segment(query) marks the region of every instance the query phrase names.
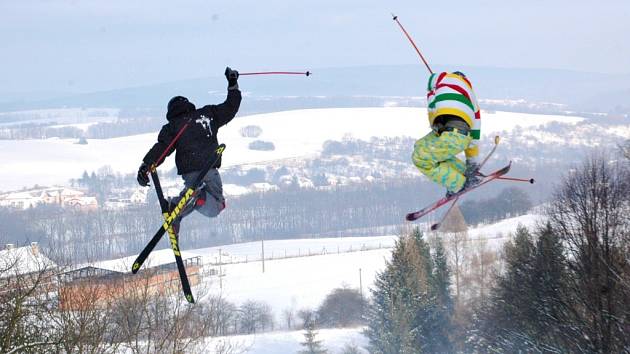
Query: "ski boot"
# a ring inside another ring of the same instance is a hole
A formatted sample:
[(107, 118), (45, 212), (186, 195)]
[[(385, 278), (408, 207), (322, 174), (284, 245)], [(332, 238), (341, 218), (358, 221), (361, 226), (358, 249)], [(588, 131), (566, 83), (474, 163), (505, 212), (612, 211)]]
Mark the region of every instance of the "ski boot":
[(465, 190), (478, 184), (482, 181), (479, 174), (479, 164), (471, 161), (466, 161), (466, 169), (464, 173), (466, 180), (461, 190)]

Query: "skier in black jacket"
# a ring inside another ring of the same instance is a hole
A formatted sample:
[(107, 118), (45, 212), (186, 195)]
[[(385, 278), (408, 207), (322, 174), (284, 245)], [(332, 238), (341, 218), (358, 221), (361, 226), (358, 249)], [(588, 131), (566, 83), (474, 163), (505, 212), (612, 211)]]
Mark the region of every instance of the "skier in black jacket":
[[(227, 67), (225, 71), (225, 75), (228, 82), (228, 90), (226, 102), (216, 105), (208, 105), (198, 109), (187, 98), (180, 96), (173, 97), (168, 103), (166, 116), (168, 123), (163, 126), (158, 136), (158, 140), (145, 156), (139, 168), (137, 176), (138, 183), (142, 186), (149, 186), (149, 168), (154, 164), (158, 167), (164, 159), (157, 161), (162, 156), (167, 156), (176, 151), (175, 161), (178, 173), (184, 179), (186, 187), (189, 188), (208, 160), (216, 159), (216, 150), (218, 146), (217, 132), (219, 128), (232, 120), (238, 112), (241, 100), (241, 93), (238, 86), (238, 72)], [(218, 169), (221, 164), (220, 158), (215, 165), (206, 175), (204, 179), (206, 193), (201, 193), (195, 203), (195, 210), (209, 217), (216, 217), (225, 207), (222, 184)], [(189, 214), (193, 210), (183, 210), (181, 217)], [(171, 205), (176, 204), (179, 198), (170, 201)], [(174, 139), (181, 133), (180, 137), (173, 143)], [(182, 131), (187, 122), (188, 126)]]

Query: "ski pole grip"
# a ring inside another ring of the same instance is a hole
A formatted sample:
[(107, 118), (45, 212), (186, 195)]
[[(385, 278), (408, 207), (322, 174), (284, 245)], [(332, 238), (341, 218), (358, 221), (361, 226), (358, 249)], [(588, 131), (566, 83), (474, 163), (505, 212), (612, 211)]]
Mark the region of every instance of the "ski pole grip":
[(500, 141), (500, 137), (497, 135), (496, 137), (495, 135), (494, 142), (497, 146), (498, 145)]

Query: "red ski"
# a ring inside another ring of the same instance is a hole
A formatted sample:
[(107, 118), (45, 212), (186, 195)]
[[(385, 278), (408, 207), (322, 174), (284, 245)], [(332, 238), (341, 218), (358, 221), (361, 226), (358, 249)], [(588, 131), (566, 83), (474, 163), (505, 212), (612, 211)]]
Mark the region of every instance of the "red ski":
[(500, 169), (489, 174), (484, 176), (483, 180), (478, 184), (454, 194), (449, 197), (445, 197), (429, 205), (422, 209), (415, 212), (410, 213), (406, 215), (406, 221), (414, 221), (422, 217), (446, 204), (453, 200), (454, 200), (469, 192), (478, 188), (508, 173), (511, 166), (511, 161), (508, 165)]

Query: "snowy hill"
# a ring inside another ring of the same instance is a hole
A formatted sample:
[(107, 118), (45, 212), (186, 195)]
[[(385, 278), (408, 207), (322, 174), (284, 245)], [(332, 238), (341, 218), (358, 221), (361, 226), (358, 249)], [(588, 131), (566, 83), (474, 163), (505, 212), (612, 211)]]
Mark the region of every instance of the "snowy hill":
[[(222, 271), (225, 275), (221, 281), (221, 290), (216, 278), (211, 277), (208, 284), (213, 292), (220, 291), (225, 298), (237, 303), (251, 299), (268, 303), (279, 313), (286, 307), (294, 306), (298, 309), (305, 307), (317, 307), (328, 293), (335, 288), (345, 285), (358, 289), (362, 282), (364, 295), (372, 285), (376, 274), (384, 269), (385, 261), (389, 258), (396, 236), (377, 237), (283, 240), (265, 242), (265, 258), (273, 256), (278, 259), (265, 261), (265, 272), (262, 274), (262, 265), (260, 261), (222, 265)], [(491, 247), (500, 247), (519, 224), (532, 227), (540, 217), (536, 215), (526, 215), (505, 220), (498, 223), (469, 230), (470, 240), (486, 239)], [(189, 253), (203, 256), (206, 265), (217, 261), (219, 250), (224, 253), (221, 260), (228, 261), (226, 257), (256, 259), (260, 259), (260, 242), (237, 245), (230, 245), (197, 250), (190, 250)], [(315, 255), (309, 257), (283, 258), (286, 252), (291, 256), (310, 253)]]
[[(241, 348), (248, 354), (280, 354), (297, 353), (304, 348), (300, 345), (304, 340), (304, 331), (291, 331), (289, 332), (274, 332), (251, 335), (241, 335), (226, 337), (219, 337), (206, 340), (204, 352), (208, 354), (220, 354), (214, 349), (219, 344), (228, 342)], [(334, 354), (341, 352), (345, 345), (351, 345), (357, 347), (361, 354), (366, 353), (367, 339), (361, 334), (362, 328), (353, 328), (349, 329), (324, 329), (318, 330), (317, 339), (322, 341), (322, 347)]]
[[(262, 271), (261, 252), (261, 242), (254, 242), (214, 247), (183, 252), (184, 257), (199, 255), (203, 257), (205, 274), (211, 269), (219, 271), (222, 276), (206, 275), (201, 284), (192, 291), (198, 292), (203, 288), (213, 295), (220, 295), (225, 299), (238, 305), (250, 300), (270, 304), (277, 324), (282, 329), (280, 313), (284, 310), (316, 309), (334, 288), (345, 286), (361, 290), (367, 298), (377, 273), (383, 271), (397, 237), (393, 236), (281, 240), (265, 240), (265, 272)], [(214, 353), (213, 349), (217, 344), (227, 342), (245, 349), (247, 353), (258, 354), (293, 353), (298, 351), (303, 340), (303, 331), (289, 331), (210, 338), (206, 340), (204, 352)], [(533, 227), (541, 218), (539, 214), (528, 214), (488, 225), (484, 225), (470, 230), (468, 247), (472, 248), (477, 240), (487, 240), (490, 247), (499, 248), (516, 229), (518, 225)], [(362, 328), (345, 329), (320, 329), (318, 336), (324, 346), (336, 354), (348, 343), (364, 350), (368, 340), (361, 334)], [(149, 262), (157, 264), (172, 261), (172, 250), (165, 249), (153, 252)], [(97, 263), (96, 266), (107, 268), (115, 266), (129, 270), (134, 257)], [(208, 299), (200, 298), (199, 303)], [(219, 260), (224, 264), (218, 265)]]
[[(296, 310), (304, 308), (316, 308), (330, 291), (343, 285), (359, 289), (362, 284), (363, 293), (368, 295), (368, 289), (372, 286), (376, 273), (383, 270), (397, 236), (390, 236), (278, 240), (264, 240), (265, 268), (263, 273), (261, 242), (252, 242), (183, 251), (183, 256), (202, 256), (206, 273), (211, 274), (210, 270), (220, 271), (221, 277), (209, 276), (204, 279), (204, 285), (209, 289), (211, 294), (220, 294), (230, 301), (238, 304), (248, 300), (254, 300), (268, 303), (277, 315), (286, 308), (292, 307)], [(487, 240), (490, 247), (499, 248), (516, 229), (518, 225), (533, 227), (540, 219), (540, 215), (529, 214), (504, 220), (494, 224), (485, 225), (469, 230), (469, 240), (473, 241), (481, 239)], [(135, 256), (98, 263), (94, 266), (109, 269), (113, 267), (130, 270)], [(171, 249), (164, 249), (153, 252), (147, 264), (160, 264), (171, 261), (173, 256)]]
[[(220, 131), (220, 140), (227, 145), (223, 164), (224, 168), (246, 164), (264, 164), (273, 161), (311, 157), (321, 152), (323, 143), (328, 140), (340, 140), (347, 136), (366, 140), (372, 137), (420, 137), (429, 131), (425, 109), (415, 108), (350, 108), (346, 109), (320, 109), (291, 111), (239, 117)], [(65, 184), (72, 178), (79, 178), (84, 171), (95, 171), (106, 164), (119, 173), (134, 173), (143, 156), (156, 139), (157, 133), (146, 134), (110, 139), (90, 139), (87, 145), (81, 145), (74, 139), (18, 140), (0, 140), (0, 157), (4, 167), (0, 173), (0, 184), (3, 190), (12, 190), (36, 184), (42, 185)], [(585, 119), (579, 117), (538, 115), (503, 112), (484, 113), (483, 133), (486, 140), (499, 132), (509, 132), (517, 129), (529, 131), (554, 122), (575, 125)], [(243, 137), (240, 130), (247, 126), (259, 126), (263, 132), (255, 138)], [(253, 150), (248, 146), (255, 141), (271, 142), (275, 149), (267, 151)], [(539, 139), (551, 141), (558, 139), (555, 134), (549, 135), (539, 134)], [(161, 170), (173, 168), (173, 159), (169, 159)], [(616, 132), (630, 138), (630, 128)], [(509, 139), (503, 144), (510, 145)], [(408, 146), (409, 154), (413, 146)]]

